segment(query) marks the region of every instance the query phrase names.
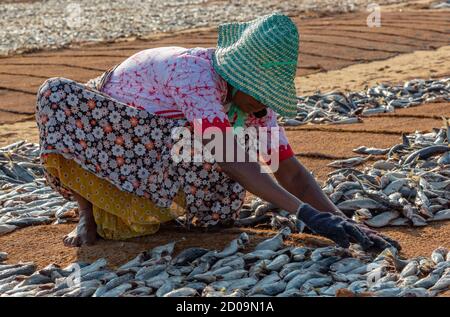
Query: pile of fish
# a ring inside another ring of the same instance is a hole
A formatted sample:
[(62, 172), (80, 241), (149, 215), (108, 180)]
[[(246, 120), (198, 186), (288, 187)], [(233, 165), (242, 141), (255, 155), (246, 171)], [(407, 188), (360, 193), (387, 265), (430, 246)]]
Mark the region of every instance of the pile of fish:
[[(433, 221), (450, 220), (450, 147), (448, 143), (450, 136), (450, 129), (445, 119), (447, 127), (439, 129), (435, 129), (429, 133), (422, 133), (418, 132), (402, 136), (402, 143), (397, 144), (390, 148), (380, 149), (363, 146), (356, 148), (354, 152), (367, 155), (332, 162), (328, 165), (339, 169), (330, 173), (323, 190), (342, 212), (356, 221), (364, 223), (372, 227), (397, 226), (424, 226)], [(277, 229), (288, 226), (292, 232), (302, 232), (306, 226), (294, 216), (270, 203), (257, 198), (242, 207), (240, 218), (235, 224), (239, 226), (267, 226)], [(358, 170), (353, 167), (365, 162), (373, 155), (387, 155), (387, 160), (377, 160), (373, 165), (362, 170)]]
[(430, 4), (430, 8), (433, 9), (450, 9), (450, 0), (445, 0), (447, 1), (441, 1), (437, 3), (434, 3)]
[(20, 228), (33, 225), (48, 224), (53, 222), (56, 216), (58, 222), (64, 222), (76, 218), (76, 213), (74, 209), (78, 205), (74, 202), (69, 202), (45, 183), (43, 176), (43, 168), (39, 161), (39, 145), (25, 142), (26, 141), (20, 141), (0, 149), (0, 235), (8, 233)]
[(240, 227), (269, 227), (275, 230), (278, 230), (286, 227), (290, 229), (291, 232), (295, 233), (299, 233), (303, 232), (306, 226), (303, 222), (294, 215), (285, 210), (280, 209), (275, 205), (259, 198), (255, 198), (248, 204), (244, 204), (240, 211), (239, 218), (235, 221), (234, 225)]
[(405, 108), (415, 106), (424, 103), (444, 101), (450, 101), (450, 78), (445, 78), (441, 79), (432, 79), (428, 80), (416, 79), (406, 82), (402, 85), (394, 85), (382, 84), (369, 88), (365, 91), (345, 93), (337, 91), (325, 93), (323, 94), (319, 92), (310, 96), (302, 96), (298, 97), (297, 111), (297, 116), (291, 119), (280, 117), (278, 119), (280, 125), (287, 126), (297, 126), (309, 123), (346, 124), (361, 122), (362, 120), (360, 116), (367, 116), (392, 112), (397, 108)]
[(323, 189), (337, 206), (341, 210), (358, 221), (362, 221), (371, 227), (396, 226), (424, 226), (433, 221), (446, 220), (450, 219), (450, 129), (445, 119), (446, 127), (427, 133), (416, 132), (409, 135), (403, 135), (402, 142), (388, 149), (378, 149), (361, 146), (353, 151), (360, 153), (372, 155), (381, 154), (387, 152), (387, 159), (377, 161), (371, 166), (360, 171), (352, 167), (364, 158), (359, 157), (333, 162), (331, 165), (341, 168), (331, 173)]
[[(406, 260), (400, 259), (395, 249), (387, 249), (375, 257), (353, 246), (349, 250), (333, 246), (317, 248), (286, 246), (284, 240), (290, 235), (290, 230), (286, 227), (275, 236), (261, 242), (251, 251), (244, 252), (248, 247), (250, 238), (244, 232), (221, 251), (198, 248), (187, 248), (172, 258), (175, 242), (164, 245), (142, 253), (127, 263), (114, 270), (108, 268), (106, 259), (99, 259), (91, 264), (78, 262), (62, 268), (53, 263), (38, 271), (33, 263), (0, 264), (0, 297), (49, 296), (78, 297), (121, 297), (135, 296), (184, 297), (188, 296), (221, 297), (272, 296), (285, 297), (308, 296), (334, 296), (343, 290), (354, 295), (362, 294), (376, 296), (435, 296), (450, 289), (450, 254), (447, 249), (441, 247), (433, 251), (430, 258), (422, 257)], [(0, 262), (8, 257), (6, 253), (0, 253)]]

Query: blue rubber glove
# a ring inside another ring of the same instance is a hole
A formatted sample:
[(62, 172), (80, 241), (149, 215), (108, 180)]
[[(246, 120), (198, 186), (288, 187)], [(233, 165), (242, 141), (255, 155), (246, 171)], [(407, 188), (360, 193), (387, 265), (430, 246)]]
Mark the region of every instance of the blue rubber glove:
[(315, 209), (310, 205), (305, 203), (300, 206), (297, 212), (297, 218), (301, 220), (315, 233), (323, 236), (332, 240), (340, 246), (346, 248), (350, 247), (350, 242), (354, 242), (360, 244), (365, 249), (370, 248), (373, 244), (370, 239), (357, 225), (342, 217), (328, 212), (321, 212)]

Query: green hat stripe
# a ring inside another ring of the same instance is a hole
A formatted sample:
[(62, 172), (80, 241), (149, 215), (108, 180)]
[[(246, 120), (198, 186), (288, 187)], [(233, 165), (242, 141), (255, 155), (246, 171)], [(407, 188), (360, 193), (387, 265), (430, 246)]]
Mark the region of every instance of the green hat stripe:
[[(270, 78), (266, 76), (264, 76), (264, 72), (261, 77), (273, 91), (276, 91), (281, 92), (277, 95), (284, 101), (281, 102), (292, 102), (292, 99), (287, 99), (285, 93), (283, 93), (284, 86), (280, 85), (280, 82), (274, 81)], [(240, 52), (242, 53), (242, 59), (237, 59), (240, 60), (245, 61), (244, 65), (249, 65), (254, 66), (254, 63), (248, 62), (248, 61), (252, 59), (244, 52)], [(255, 60), (262, 61), (257, 54), (256, 56), (255, 54)], [(231, 63), (239, 67), (239, 66), (234, 63), (234, 62), (235, 61), (230, 59), (229, 63), (231, 64)], [(256, 72), (260, 73), (259, 70), (253, 67), (252, 71), (256, 71)], [(286, 73), (286, 71), (282, 71), (281, 66), (279, 70), (279, 71), (283, 73)], [(254, 49), (257, 49), (257, 47), (251, 47), (249, 42), (249, 46)], [(258, 78), (258, 82), (261, 83), (259, 80), (261, 78)], [(283, 88), (281, 89), (276, 89), (278, 88)], [(239, 74), (235, 75), (239, 76)], [(239, 73), (241, 73), (242, 69), (241, 71)]]
[(297, 100), (294, 81), (298, 56), (298, 32), (296, 26), (289, 17), (279, 13), (275, 13), (244, 23), (229, 23), (219, 25), (218, 44), (213, 57), (213, 66), (217, 73), (233, 86), (257, 99), (283, 116), (295, 116)]
[[(256, 78), (251, 82), (259, 84), (256, 88), (252, 83), (247, 81), (249, 77), (241, 75), (243, 69), (242, 68), (243, 65), (237, 65), (233, 60), (229, 61), (230, 66), (235, 66), (230, 68), (226, 67), (228, 77), (236, 76), (240, 78), (242, 84), (246, 86), (252, 86), (254, 90), (263, 95), (270, 94), (271, 98), (278, 97), (280, 102), (284, 102), (293, 101), (286, 98), (286, 94), (279, 93), (275, 93), (277, 92), (276, 88), (285, 88), (278, 83), (271, 81), (270, 78), (265, 77), (263, 78)], [(264, 83), (271, 88), (271, 92), (264, 91), (259, 89), (263, 84)], [(249, 71), (257, 73), (258, 71), (254, 66), (250, 64), (245, 64), (248, 65)], [(240, 72), (234, 73), (233, 70), (238, 68), (241, 67)], [(256, 99), (261, 99), (255, 96)], [(235, 88), (241, 88), (240, 86)], [(249, 94), (253, 96), (253, 93)]]
[[(256, 99), (265, 104), (271, 99), (279, 103), (285, 103), (287, 100), (296, 103), (296, 99), (292, 100), (286, 99), (284, 95), (277, 94), (273, 93), (266, 97), (268, 92), (260, 89), (261, 85), (255, 86), (251, 83), (246, 81), (246, 78), (239, 73), (235, 73), (231, 71), (228, 67), (222, 69), (225, 73), (227, 78), (232, 85), (248, 94), (252, 96)], [(234, 65), (238, 66), (232, 61), (229, 62)], [(282, 109), (277, 106), (277, 110)], [(271, 88), (272, 93), (274, 88)], [(234, 66), (231, 70), (235, 69)]]
[[(252, 57), (249, 57), (247, 53), (245, 52), (239, 52), (242, 54), (238, 57), (242, 57), (242, 59), (237, 59), (242, 61), (244, 65), (254, 65), (254, 62), (250, 62), (252, 61)], [(262, 76), (270, 80), (266, 80), (267, 84), (268, 85), (272, 87), (272, 83), (276, 86), (284, 88), (283, 86), (280, 86), (278, 82), (272, 80), (263, 74), (261, 74)], [(261, 57), (255, 54), (253, 57), (253, 60), (257, 60), (261, 63), (265, 61), (264, 60), (260, 58)], [(254, 43), (249, 42), (249, 47), (256, 51), (257, 50), (259, 46), (255, 46), (251, 45)], [(288, 72), (282, 70), (281, 67), (276, 70), (278, 70), (283, 73), (287, 73)], [(231, 58), (228, 62), (232, 63), (238, 67), (240, 66), (236, 65), (232, 59)], [(285, 94), (281, 92), (279, 95), (280, 96), (284, 99)], [(231, 69), (228, 73), (230, 76), (232, 72), (233, 73)], [(285, 99), (285, 103), (287, 101), (291, 101), (293, 100)], [(254, 72), (255, 68), (252, 67)], [(241, 69), (239, 73), (243, 72), (242, 71)], [(239, 76), (238, 74), (235, 75)], [(256, 69), (257, 70), (256, 71), (260, 71)]]
[[(288, 71), (293, 67), (289, 67), (289, 65), (284, 65), (282, 64), (278, 66), (280, 67), (274, 67), (268, 71), (273, 72), (276, 74), (282, 75), (284, 74), (288, 75), (295, 76), (295, 74), (292, 74)], [(253, 50), (257, 50), (258, 46), (259, 48), (261, 44), (260, 44), (256, 41), (258, 40), (255, 36), (255, 43), (251, 42), (249, 42), (249, 47)], [(255, 58), (253, 59), (260, 61), (261, 66), (264, 67), (263, 64), (264, 64), (264, 60), (261, 60), (258, 55), (255, 54)], [(266, 63), (270, 63), (272, 62), (268, 62)]]
[[(255, 86), (251, 83), (247, 82), (245, 77), (241, 76), (240, 73), (236, 73), (230, 72), (229, 68), (221, 68), (225, 73), (225, 77), (229, 80), (232, 85), (233, 86), (252, 96), (261, 102), (266, 104), (267, 100), (271, 99), (279, 103), (284, 103), (287, 99), (283, 98), (285, 95), (280, 95), (270, 94), (269, 97), (270, 98), (266, 97), (267, 93), (266, 91), (260, 89), (261, 86)], [(276, 109), (274, 110), (283, 110), (275, 105)], [(229, 62), (235, 65), (232, 60)], [(234, 67), (230, 69), (235, 69)]]
[[(289, 48), (280, 46), (279, 43), (278, 43), (271, 38), (269, 38), (266, 42), (274, 46), (279, 52), (288, 56), (289, 58), (290, 59), (297, 59), (297, 54), (293, 55), (295, 56), (289, 56), (292, 51), (291, 51), (287, 49)], [(257, 44), (256, 47), (260, 47), (260, 45), (263, 45), (267, 43), (262, 43), (260, 40), (260, 35), (259, 37), (258, 35), (254, 37), (254, 41), (258, 43), (255, 44)], [(251, 42), (248, 44), (252, 45), (253, 48), (255, 48), (255, 46)], [(264, 42), (264, 39), (261, 40)]]
[[(273, 45), (278, 49), (282, 50), (282, 53), (288, 54), (286, 55), (292, 54), (297, 57), (299, 51), (295, 52), (291, 49), (289, 49), (289, 46), (282, 46), (280, 42), (276, 41), (274, 37), (266, 37), (265, 40), (269, 43)], [(298, 47), (298, 32), (294, 32), (296, 33), (294, 35), (293, 32), (290, 37), (291, 38), (296, 42), (297, 42), (297, 49)], [(258, 33), (260, 34), (256, 34), (255, 39), (261, 39), (263, 35), (263, 33)], [(268, 32), (268, 27), (267, 25), (263, 25), (262, 27), (264, 31)], [(287, 44), (291, 44), (292, 46), (292, 43), (284, 43)], [(287, 36), (282, 37), (286, 39)], [(296, 31), (296, 27), (294, 30)]]

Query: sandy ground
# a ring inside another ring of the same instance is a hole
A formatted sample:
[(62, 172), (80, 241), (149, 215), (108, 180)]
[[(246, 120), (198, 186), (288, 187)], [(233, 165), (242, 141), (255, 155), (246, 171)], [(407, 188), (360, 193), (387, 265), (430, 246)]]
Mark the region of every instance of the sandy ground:
[(367, 63), (355, 64), (339, 70), (336, 70), (297, 77), (296, 82), (297, 91), (301, 95), (311, 94), (317, 91), (329, 91), (336, 90), (351, 91), (360, 90), (383, 82), (396, 84), (400, 81), (410, 80), (416, 78), (438, 78), (450, 76), (450, 69), (448, 66), (448, 61), (450, 57), (450, 46), (444, 46), (435, 50), (427, 51), (416, 51), (412, 53), (400, 55), (389, 59)]
[[(428, 10), (427, 11), (395, 12), (388, 14), (386, 26), (380, 30), (371, 30), (351, 25), (364, 23), (358, 14), (343, 15), (335, 19), (325, 18), (297, 21), (301, 27), (305, 44), (301, 48), (300, 65), (296, 82), (299, 94), (307, 94), (319, 90), (359, 90), (378, 82), (390, 82), (395, 83), (419, 77), (423, 78), (449, 76), (450, 41), (442, 33), (450, 27), (448, 16)], [(33, 93), (38, 85), (47, 77), (61, 75), (79, 80), (85, 80), (96, 75), (103, 69), (144, 47), (182, 43), (186, 43), (190, 46), (213, 45), (216, 39), (213, 30), (179, 36), (163, 37), (157, 40), (114, 43), (102, 46), (90, 46), (76, 49), (36, 53), (10, 59), (0, 59), (0, 128), (0, 147), (23, 138), (33, 142), (38, 142), (36, 125), (33, 120)], [(286, 129), (289, 140), (299, 159), (322, 181), (332, 169), (325, 166), (332, 161), (331, 157), (350, 157), (354, 155), (352, 149), (360, 145), (387, 147), (399, 142), (401, 132), (427, 131), (442, 125), (441, 116), (450, 116), (450, 103), (441, 102), (400, 110), (393, 114), (367, 118), (360, 124), (334, 126), (324, 125), (310, 125)], [(74, 224), (30, 227), (0, 237), (0, 250), (9, 252), (9, 262), (34, 261), (41, 267), (53, 262), (63, 266), (75, 260), (90, 261), (106, 256), (111, 266), (116, 266), (132, 258), (139, 252), (173, 240), (180, 240), (175, 252), (189, 246), (201, 246), (220, 249), (236, 236), (240, 229), (229, 229), (218, 232), (198, 233), (164, 226), (156, 235), (122, 242), (100, 241), (94, 246), (77, 249), (63, 247), (61, 238), (74, 228)], [(438, 222), (423, 228), (381, 228), (384, 233), (399, 240), (403, 246), (402, 254), (408, 257), (417, 256), (429, 256), (432, 250), (439, 246), (450, 247), (450, 222)], [(292, 236), (290, 243), (313, 245), (325, 245), (330, 241), (313, 236), (302, 234)], [(268, 230), (248, 230), (254, 243), (274, 232)], [(17, 113), (6, 112), (1, 110), (13, 110)], [(414, 18), (415, 24), (408, 25)], [(325, 28), (328, 22), (334, 24)], [(330, 43), (335, 43), (331, 50)]]

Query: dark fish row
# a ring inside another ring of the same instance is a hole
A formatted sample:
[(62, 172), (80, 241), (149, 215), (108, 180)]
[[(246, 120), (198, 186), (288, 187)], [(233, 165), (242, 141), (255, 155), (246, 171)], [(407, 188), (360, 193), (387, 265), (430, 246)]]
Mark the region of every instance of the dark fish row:
[[(444, 120), (446, 126), (428, 133), (417, 132), (410, 135), (404, 135), (401, 143), (386, 149), (379, 149), (361, 146), (353, 150), (360, 154), (369, 154), (369, 156), (356, 157), (344, 160), (335, 161), (329, 165), (340, 169), (329, 174), (323, 190), (337, 206), (341, 210), (350, 217), (359, 222), (364, 222), (371, 227), (396, 226), (424, 226), (433, 221), (450, 220), (450, 147), (448, 143), (450, 132), (447, 121)], [(244, 205), (240, 215), (241, 219), (236, 221), (237, 226), (263, 226), (277, 229), (288, 226), (293, 232), (302, 232), (305, 228), (304, 224), (286, 211), (280, 209), (269, 203), (256, 198), (250, 204)], [(373, 155), (386, 155), (388, 159), (376, 161), (373, 165), (362, 170), (358, 170), (353, 167), (367, 161)]]
[[(444, 119), (444, 127), (434, 129), (429, 133), (416, 132), (409, 135), (403, 135), (402, 142), (388, 149), (382, 149), (386, 154), (386, 159), (377, 161), (372, 165), (360, 170), (354, 169), (350, 163), (346, 165), (341, 161), (339, 166), (341, 168), (331, 173), (323, 189), (340, 209), (358, 221), (363, 221), (372, 227), (395, 226), (424, 226), (433, 221), (450, 220), (450, 130), (447, 119)], [(362, 146), (354, 150), (361, 152)]]
[(415, 106), (424, 103), (450, 101), (450, 78), (424, 80), (416, 79), (405, 82), (404, 85), (393, 85), (381, 84), (367, 89), (366, 91), (346, 93), (336, 91), (325, 93), (318, 92), (310, 96), (298, 96), (297, 115), (294, 119), (279, 117), (279, 121), (280, 125), (289, 126), (296, 126), (311, 123), (319, 124), (323, 123), (332, 124), (347, 124), (361, 122), (361, 116), (368, 116), (383, 113), (393, 112), (397, 108), (405, 108)]
[(76, 203), (69, 202), (47, 185), (43, 176), (43, 168), (39, 161), (39, 145), (25, 142), (26, 141), (20, 141), (0, 149), (0, 235), (8, 233), (20, 228), (34, 225), (47, 224), (52, 223), (57, 217), (57, 222), (64, 222), (73, 219), (76, 215), (75, 211)]
[[(275, 236), (259, 243), (254, 250), (248, 250), (249, 236), (244, 232), (221, 251), (198, 248), (188, 248), (173, 257), (175, 242), (160, 246), (139, 254), (132, 260), (115, 269), (108, 268), (106, 259), (99, 259), (92, 263), (74, 263), (64, 268), (51, 264), (38, 271), (33, 263), (0, 264), (0, 297), (46, 296), (81, 297), (135, 297), (139, 296), (176, 297), (202, 296), (207, 297), (264, 297), (333, 296), (344, 290), (358, 295), (411, 297), (435, 296), (450, 289), (450, 254), (446, 248), (439, 248), (433, 251), (430, 258), (420, 257), (409, 259), (400, 259), (395, 250), (387, 249), (376, 256), (368, 254), (354, 246), (349, 249), (344, 249), (333, 246), (316, 248), (285, 246), (284, 241), (290, 234), (290, 229), (284, 229)], [(8, 256), (4, 253), (0, 253), (0, 263)]]

